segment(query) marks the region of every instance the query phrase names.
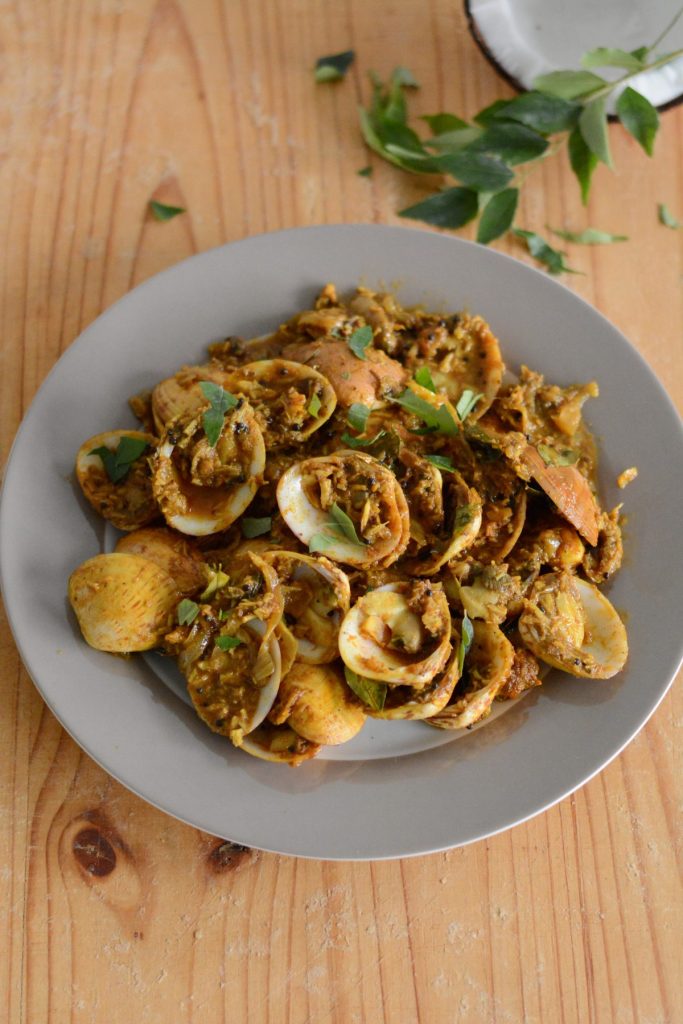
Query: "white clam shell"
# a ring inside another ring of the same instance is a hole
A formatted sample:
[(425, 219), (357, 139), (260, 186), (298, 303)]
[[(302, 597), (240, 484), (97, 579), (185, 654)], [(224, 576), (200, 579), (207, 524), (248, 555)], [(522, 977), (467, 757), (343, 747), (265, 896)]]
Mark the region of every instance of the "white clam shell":
[[(411, 584), (385, 584), (360, 598), (344, 618), (339, 637), (339, 648), (343, 661), (351, 670), (364, 677), (394, 685), (404, 685), (419, 688), (428, 684), (443, 667), (451, 651), (450, 633), (451, 623), (446, 594), (435, 584), (433, 598), (443, 615), (443, 630), (439, 636), (429, 637), (418, 615), (410, 609), (407, 595)], [(391, 645), (392, 639), (408, 632), (420, 637), (429, 648), (428, 653), (413, 652)], [(386, 631), (386, 643), (379, 643), (376, 633)]]

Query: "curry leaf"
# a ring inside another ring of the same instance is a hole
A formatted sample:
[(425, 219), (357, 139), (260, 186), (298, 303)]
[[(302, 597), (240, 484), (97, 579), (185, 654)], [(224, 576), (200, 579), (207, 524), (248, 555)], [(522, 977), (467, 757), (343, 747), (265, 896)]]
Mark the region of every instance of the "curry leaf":
[(135, 438), (125, 435), (120, 438), (117, 447), (113, 450), (105, 446), (99, 446), (88, 453), (99, 456), (110, 479), (114, 483), (122, 482), (128, 474), (132, 465), (143, 453), (148, 447), (148, 442), (143, 439)]
[(321, 552), (338, 543), (346, 541), (361, 547), (367, 543), (358, 537), (353, 521), (335, 501), (329, 510), (329, 522), (325, 524), (322, 531), (313, 535), (309, 542), (309, 549), (310, 553)]
[(474, 190), (463, 187), (454, 187), (437, 193), (418, 203), (399, 211), (399, 216), (424, 222), (438, 227), (454, 229), (463, 226), (476, 217), (478, 210), (478, 196)]
[(456, 436), (459, 432), (458, 426), (445, 404), (433, 405), (408, 388), (394, 401), (424, 422), (429, 431), (443, 434), (447, 436)]
[(502, 108), (493, 115), (495, 119), (505, 119), (517, 121), (542, 134), (551, 134), (572, 128), (576, 123), (580, 109), (580, 104), (537, 91), (529, 91), (504, 104)]
[(457, 414), (461, 423), (470, 415), (476, 406), (479, 400), (483, 397), (483, 393), (476, 393), (470, 389), (464, 389), (458, 400), (456, 407)]
[(196, 618), (199, 613), (199, 606), (193, 601), (189, 599), (184, 599), (177, 605), (177, 620), (180, 625), (190, 625)]
[(353, 543), (361, 546), (365, 541), (360, 540), (358, 536), (353, 522), (346, 512), (335, 502), (331, 507), (329, 513), (332, 519), (347, 539)]
[(368, 679), (354, 672), (346, 665), (344, 669), (346, 681), (349, 687), (363, 703), (373, 710), (380, 711), (384, 708), (387, 692), (387, 685), (373, 680)]
[(597, 157), (591, 151), (586, 144), (579, 128), (575, 127), (568, 138), (568, 149), (571, 168), (579, 182), (583, 204), (586, 205), (589, 197), (592, 175), (598, 163)]
[(428, 366), (423, 365), (414, 373), (414, 380), (421, 386), (434, 393), (436, 393), (436, 389)]
[(355, 53), (352, 49), (336, 54), (322, 57), (317, 60), (314, 72), (315, 81), (320, 83), (324, 82), (337, 81), (344, 78), (355, 58)]
[(272, 526), (272, 517), (253, 518), (249, 517), (243, 517), (240, 523), (243, 536), (250, 539), (269, 533)]
[(162, 222), (168, 221), (185, 212), (185, 208), (164, 204), (155, 200), (150, 200), (149, 205), (150, 212), (155, 220)]
[(475, 152), (470, 148), (459, 153), (443, 156), (438, 158), (440, 168), (460, 181), (465, 185), (477, 191), (490, 192), (496, 192), (504, 188), (512, 179), (513, 173), (509, 167), (499, 159), (482, 152)]
[(477, 236), (477, 243), (487, 244), (504, 234), (511, 226), (515, 215), (519, 194), (517, 188), (510, 188), (493, 195), (485, 207), (479, 221)]
[(675, 230), (683, 227), (683, 224), (675, 218), (668, 208), (663, 202), (658, 205), (658, 216), (660, 221), (663, 225)]
[(243, 643), (242, 639), (236, 636), (230, 635), (220, 635), (215, 642), (216, 646), (223, 651), (228, 651), (232, 650)]
[(354, 330), (348, 339), (348, 345), (351, 350), (359, 359), (364, 360), (366, 359), (365, 351), (371, 343), (373, 339), (373, 331), (371, 325), (365, 325)]
[(317, 418), (321, 408), (322, 404), (320, 399), (317, 393), (314, 393), (311, 398), (308, 405), (307, 410), (312, 417)]
[(580, 71), (564, 70), (559, 70), (537, 77), (532, 84), (536, 90), (568, 100), (572, 100), (582, 96), (588, 95), (607, 84), (605, 79), (587, 70)]
[(497, 99), (489, 105), (481, 110), (473, 119), (480, 125), (486, 126), (500, 116), (504, 116), (504, 111), (510, 106), (511, 100)]
[(637, 51), (628, 52), (618, 48), (598, 47), (589, 51), (582, 56), (581, 61), (583, 68), (588, 69), (604, 67), (619, 67), (635, 73), (644, 67), (644, 61)]
[(451, 458), (446, 456), (432, 455), (425, 455), (426, 460), (434, 465), (442, 471), (452, 472), (456, 471)]
[(542, 135), (523, 124), (495, 119), (489, 123), (484, 132), (467, 147), (467, 152), (478, 152), (493, 155), (512, 166), (538, 158), (548, 149), (548, 141)]
[(603, 96), (586, 104), (579, 117), (578, 126), (582, 136), (590, 151), (602, 162), (611, 168), (613, 165), (609, 145), (606, 110), (606, 101)]
[(466, 611), (465, 610), (461, 626), (461, 637), (457, 654), (459, 675), (461, 675), (463, 670), (465, 658), (470, 649), (474, 635), (473, 627)]
[(555, 235), (565, 240), (576, 244), (591, 245), (609, 244), (628, 240), (628, 236), (611, 234), (592, 227), (589, 227), (580, 232), (575, 232), (551, 228), (548, 229)]
[(203, 395), (210, 403), (210, 408), (203, 414), (202, 422), (209, 446), (215, 447), (222, 431), (226, 412), (238, 405), (238, 399), (219, 385), (208, 381), (202, 381), (199, 385)]
[(455, 115), (448, 113), (439, 113), (434, 115), (423, 115), (421, 119), (427, 123), (433, 135), (439, 135), (444, 133), (470, 127), (468, 123)]
[(546, 267), (550, 274), (569, 273), (579, 273), (567, 266), (564, 261), (565, 254), (551, 247), (548, 242), (535, 232), (528, 231), (521, 229), (513, 229), (514, 234), (525, 241), (529, 252), (533, 257)]
[(630, 87), (626, 87), (617, 100), (616, 111), (622, 124), (626, 129), (641, 146), (648, 156), (652, 156), (655, 138), (659, 127), (659, 116), (654, 106), (641, 94)]
[(365, 177), (369, 177), (372, 175), (373, 169), (371, 165), (367, 165), (357, 171), (358, 176)]
[(370, 415), (370, 408), (361, 403), (352, 403), (348, 410), (347, 417), (347, 421), (353, 429), (360, 433), (365, 431), (368, 419)]

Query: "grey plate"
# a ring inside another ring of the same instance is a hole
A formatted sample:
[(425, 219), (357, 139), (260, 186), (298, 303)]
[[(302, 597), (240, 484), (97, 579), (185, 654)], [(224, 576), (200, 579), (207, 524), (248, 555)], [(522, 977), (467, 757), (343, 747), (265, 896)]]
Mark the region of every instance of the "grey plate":
[[(192, 257), (141, 285), (98, 318), (59, 360), (40, 390), (19, 431), (7, 470), (1, 508), (0, 551), (3, 590), (13, 632), (25, 663), (46, 702), (75, 740), (124, 785), (164, 810), (200, 828), (241, 843), (286, 854), (331, 859), (377, 859), (420, 854), (470, 842), (505, 829), (545, 809), (586, 781), (624, 747), (661, 701), (681, 659), (681, 606), (680, 482), (683, 477), (683, 429), (669, 399), (640, 356), (611, 324), (560, 284), (506, 256), (468, 242), (410, 229), (350, 225), (299, 229), (249, 239)], [(626, 671), (613, 681), (593, 682), (552, 675), (543, 688), (485, 726), (432, 749), (421, 749), (438, 734), (419, 723), (404, 725), (405, 750), (384, 735), (385, 757), (364, 756), (363, 747), (294, 769), (257, 762), (210, 733), (140, 657), (124, 661), (87, 648), (68, 610), (65, 594), (69, 571), (104, 545), (104, 531), (80, 499), (71, 477), (75, 452), (85, 438), (106, 429), (133, 425), (125, 399), (186, 363), (202, 358), (207, 342), (228, 334), (262, 334), (308, 303), (326, 280), (346, 289), (360, 283), (396, 288), (402, 301), (451, 310), (467, 307), (489, 319), (513, 371), (524, 361), (560, 384), (597, 378), (602, 397), (589, 405), (588, 418), (602, 441), (603, 492), (609, 505), (625, 499), (629, 519), (626, 563), (609, 596), (627, 618), (632, 653)], [(613, 485), (618, 472), (635, 463), (641, 473), (624, 493)]]

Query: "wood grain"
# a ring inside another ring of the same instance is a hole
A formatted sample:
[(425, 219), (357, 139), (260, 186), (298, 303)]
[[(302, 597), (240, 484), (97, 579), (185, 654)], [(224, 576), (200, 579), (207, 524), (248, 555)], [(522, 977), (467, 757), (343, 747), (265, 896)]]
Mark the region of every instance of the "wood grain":
[[(351, 865), (309, 862), (239, 850), (170, 819), (122, 789), (73, 744), (46, 709), (23, 670), (3, 619), (0, 682), (0, 1019), (16, 1024), (154, 1024), (167, 1021), (219, 1024), (479, 1024), (675, 1024), (683, 1018), (680, 955), (681, 690), (675, 687), (643, 731), (618, 759), (575, 795), (523, 826), (468, 848), (402, 862)], [(21, 416), (53, 363), (85, 325), (134, 284), (191, 253), (257, 232), (316, 222), (367, 221), (399, 223), (394, 211), (424, 195), (425, 185), (375, 161), (371, 179), (354, 174), (369, 161), (356, 126), (356, 105), (367, 93), (366, 71), (408, 63), (423, 86), (412, 100), (416, 114), (449, 108), (468, 115), (508, 91), (474, 46), (456, 0), (344, 0), (336, 5), (306, 0), (16, 0), (0, 6), (3, 77), (0, 98), (1, 289), (0, 460), (3, 466)], [(666, 112), (653, 162), (619, 129), (612, 129), (616, 174), (600, 168), (589, 210), (583, 210), (564, 160), (548, 160), (528, 182), (519, 219), (529, 228), (595, 226), (631, 235), (630, 244), (572, 250), (572, 264), (587, 274), (566, 281), (629, 335), (680, 405), (683, 399), (683, 235), (658, 225), (655, 205), (663, 200), (683, 217), (683, 107)], [(314, 86), (310, 69), (318, 55), (355, 47), (359, 59), (342, 85)], [(187, 207), (187, 215), (159, 225), (145, 214), (150, 196)]]

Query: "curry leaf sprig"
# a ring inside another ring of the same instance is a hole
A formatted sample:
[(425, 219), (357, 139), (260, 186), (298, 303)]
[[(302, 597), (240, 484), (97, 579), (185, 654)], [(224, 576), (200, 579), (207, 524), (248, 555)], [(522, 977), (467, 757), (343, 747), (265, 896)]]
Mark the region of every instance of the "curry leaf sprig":
[[(467, 120), (449, 112), (423, 116), (430, 134), (419, 134), (408, 122), (406, 89), (418, 86), (404, 68), (396, 69), (386, 83), (371, 73), (372, 94), (369, 106), (360, 110), (360, 128), (366, 143), (379, 156), (408, 173), (448, 176), (457, 182), (398, 212), (401, 217), (419, 220), (441, 228), (457, 229), (477, 219), (478, 242), (487, 245), (510, 231), (526, 245), (531, 255), (553, 273), (572, 272), (563, 255), (541, 236), (514, 225), (521, 188), (531, 167), (566, 146), (571, 169), (578, 181), (584, 206), (588, 201), (593, 175), (599, 163), (613, 167), (609, 141), (607, 103), (614, 94), (617, 119), (650, 157), (660, 121), (656, 108), (628, 82), (636, 76), (668, 64), (683, 54), (683, 50), (657, 55), (655, 51), (683, 12), (682, 8), (667, 28), (652, 44), (629, 51), (599, 46), (583, 55), (581, 69), (556, 71), (536, 78), (533, 89), (508, 100), (498, 100)], [(591, 227), (582, 232), (554, 232), (573, 244), (602, 244), (626, 239)], [(625, 73), (612, 82), (594, 69), (620, 68)]]

